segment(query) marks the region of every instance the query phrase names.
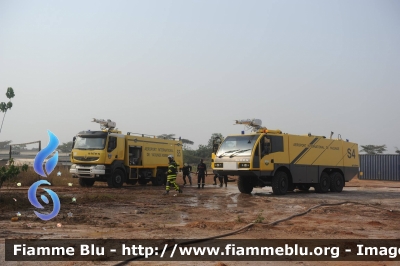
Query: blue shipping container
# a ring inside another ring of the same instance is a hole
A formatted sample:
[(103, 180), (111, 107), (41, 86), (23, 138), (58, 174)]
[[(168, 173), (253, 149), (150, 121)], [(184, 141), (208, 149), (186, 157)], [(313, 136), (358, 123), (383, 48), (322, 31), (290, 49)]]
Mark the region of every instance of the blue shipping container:
[(360, 171), (364, 175), (360, 175), (360, 179), (367, 180), (377, 180), (396, 181), (400, 181), (400, 155), (398, 154), (395, 155), (391, 154), (378, 154), (374, 155), (366, 154), (360, 154)]

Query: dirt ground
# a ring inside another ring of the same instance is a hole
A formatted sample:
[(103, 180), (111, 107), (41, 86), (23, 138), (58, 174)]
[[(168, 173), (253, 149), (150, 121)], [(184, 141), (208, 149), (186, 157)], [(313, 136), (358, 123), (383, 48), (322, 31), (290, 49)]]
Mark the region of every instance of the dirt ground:
[[(3, 188), (0, 192), (1, 199), (0, 212), (0, 265), (36, 265), (38, 262), (22, 263), (4, 261), (4, 239), (65, 239), (69, 238), (98, 239), (195, 239), (215, 236), (234, 231), (254, 222), (258, 222), (248, 229), (236, 234), (225, 237), (225, 239), (394, 239), (400, 238), (400, 182), (351, 180), (341, 193), (332, 193), (318, 194), (311, 188), (309, 192), (294, 191), (283, 196), (274, 196), (270, 187), (255, 188), (251, 195), (241, 194), (238, 190), (236, 181), (228, 183), (228, 187), (213, 186), (212, 175), (208, 175), (206, 187), (200, 190), (195, 186), (184, 186), (182, 194), (171, 193), (167, 196), (163, 196), (164, 187), (144, 186), (125, 186), (120, 189), (109, 189), (105, 183), (97, 183), (91, 188), (82, 188), (78, 186), (51, 187), (58, 195), (61, 201), (61, 209), (58, 217), (46, 222), (37, 218), (27, 198), (28, 187)], [(183, 262), (139, 262), (143, 265), (266, 265), (321, 265), (317, 262), (215, 262), (206, 261), (193, 263)], [(352, 203), (315, 208), (306, 214), (274, 225), (267, 224), (305, 211), (311, 207), (324, 203), (339, 203), (348, 201)], [(96, 262), (45, 262), (49, 265), (112, 265), (116, 263)], [(398, 265), (397, 262), (363, 262), (362, 265)], [(323, 265), (360, 265), (356, 262), (324, 262)], [(12, 223), (11, 218), (16, 216), (17, 211), (21, 214), (18, 221)], [(179, 184), (183, 183), (180, 174), (177, 179)]]

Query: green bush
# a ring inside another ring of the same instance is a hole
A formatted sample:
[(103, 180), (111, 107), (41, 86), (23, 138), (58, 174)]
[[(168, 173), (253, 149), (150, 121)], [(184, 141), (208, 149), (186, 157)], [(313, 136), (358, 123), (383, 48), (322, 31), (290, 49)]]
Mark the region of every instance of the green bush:
[(2, 166), (0, 169), (0, 188), (1, 188), (4, 182), (9, 181), (13, 179), (18, 176), (21, 172), (26, 172), (28, 169), (28, 165), (25, 164), (20, 167), (14, 165), (14, 161), (12, 157), (9, 161), (9, 165), (7, 166)]

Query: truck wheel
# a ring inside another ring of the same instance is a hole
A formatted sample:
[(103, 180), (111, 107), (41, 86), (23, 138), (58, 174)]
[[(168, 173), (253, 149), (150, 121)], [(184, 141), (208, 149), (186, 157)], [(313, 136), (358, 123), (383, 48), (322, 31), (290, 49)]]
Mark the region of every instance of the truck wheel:
[(274, 194), (277, 195), (285, 195), (288, 190), (288, 178), (286, 173), (282, 171), (278, 171), (274, 176), (272, 179), (272, 189)]
[(318, 193), (325, 193), (329, 191), (330, 185), (330, 179), (329, 175), (325, 172), (324, 171), (321, 175), (319, 183), (315, 185), (315, 191)]
[(79, 183), (81, 187), (92, 187), (94, 185), (95, 181), (94, 179), (90, 178), (79, 178)]
[(155, 178), (152, 178), (152, 185), (155, 186), (160, 186), (164, 184), (164, 181), (166, 177), (165, 178), (165, 173), (163, 172), (166, 172), (162, 170), (158, 170)]
[(331, 177), (330, 191), (333, 192), (340, 192), (343, 190), (344, 184), (344, 180), (342, 174), (338, 173), (340, 172), (334, 172), (336, 173), (332, 173), (330, 177)]
[(107, 181), (109, 187), (117, 188), (121, 188), (123, 184), (124, 180), (124, 173), (120, 170), (116, 170), (112, 173), (111, 177), (108, 178)]
[(238, 188), (241, 193), (249, 194), (251, 193), (253, 189), (253, 185), (252, 185), (250, 177), (239, 176), (238, 181)]
[(302, 184), (299, 184), (298, 186), (297, 184), (297, 188), (301, 191), (309, 191), (310, 187), (309, 185)]

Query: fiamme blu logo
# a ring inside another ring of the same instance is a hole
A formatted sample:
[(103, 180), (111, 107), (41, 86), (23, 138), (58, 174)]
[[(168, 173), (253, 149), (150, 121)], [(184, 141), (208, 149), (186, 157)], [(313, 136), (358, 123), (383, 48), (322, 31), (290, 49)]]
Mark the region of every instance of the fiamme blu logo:
[[(50, 131), (48, 130), (49, 139), (49, 144), (45, 148), (38, 152), (34, 160), (34, 171), (39, 175), (43, 177), (47, 178), (57, 165), (58, 161), (58, 152), (56, 151), (52, 157), (48, 159), (45, 165), (44, 164), (45, 159), (49, 156), (55, 151), (58, 146), (59, 142), (58, 138)], [(60, 209), (60, 201), (58, 196), (55, 192), (50, 189), (42, 188), (42, 189), (49, 194), (53, 203), (53, 210), (49, 213), (41, 213), (37, 211), (34, 211), (38, 218), (45, 220), (49, 220), (55, 217), (59, 213)], [(28, 191), (28, 198), (31, 204), (35, 207), (39, 209), (45, 209), (42, 205), (38, 200), (36, 196), (37, 191), (40, 185), (51, 185), (51, 183), (46, 180), (40, 180), (31, 185)], [(46, 195), (41, 195), (41, 199), (45, 204), (49, 204), (49, 200)]]

